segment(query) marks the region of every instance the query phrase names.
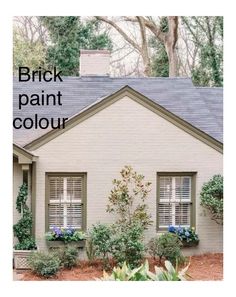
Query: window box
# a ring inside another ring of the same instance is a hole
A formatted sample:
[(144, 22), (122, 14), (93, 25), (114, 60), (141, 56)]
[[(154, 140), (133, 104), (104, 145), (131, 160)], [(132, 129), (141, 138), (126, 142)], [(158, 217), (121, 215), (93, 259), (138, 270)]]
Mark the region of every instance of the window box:
[(192, 241), (188, 242), (186, 241), (182, 241), (183, 247), (195, 247), (199, 244), (199, 240), (197, 241)]
[(28, 261), (29, 258), (31, 254), (37, 252), (37, 250), (14, 250), (13, 252), (14, 268), (17, 270), (29, 270), (30, 268)]
[(62, 248), (68, 246), (72, 246), (78, 248), (83, 248), (85, 245), (85, 239), (78, 241), (65, 242), (60, 240), (56, 240), (50, 241), (48, 240), (46, 241), (49, 248), (49, 249), (52, 248)]

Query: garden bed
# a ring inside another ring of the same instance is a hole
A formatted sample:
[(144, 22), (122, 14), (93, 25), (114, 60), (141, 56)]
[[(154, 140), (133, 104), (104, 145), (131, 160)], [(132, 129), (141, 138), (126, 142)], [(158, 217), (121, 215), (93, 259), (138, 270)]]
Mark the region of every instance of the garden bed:
[[(188, 273), (192, 278), (190, 280), (223, 280), (223, 254), (217, 253), (219, 254), (208, 254), (197, 256), (193, 256), (189, 258), (191, 263), (189, 268)], [(72, 270), (64, 269), (59, 272), (55, 277), (47, 279), (53, 281), (61, 281), (65, 280), (72, 281), (86, 281), (93, 280), (101, 277), (103, 273), (103, 269), (100, 261), (96, 261), (90, 264), (86, 261), (80, 261), (80, 265)], [(31, 280), (39, 281), (46, 279), (37, 276), (31, 272), (22, 273), (19, 279), (25, 281), (33, 281)], [(156, 266), (158, 263), (149, 258), (150, 267), (152, 271), (155, 264)]]

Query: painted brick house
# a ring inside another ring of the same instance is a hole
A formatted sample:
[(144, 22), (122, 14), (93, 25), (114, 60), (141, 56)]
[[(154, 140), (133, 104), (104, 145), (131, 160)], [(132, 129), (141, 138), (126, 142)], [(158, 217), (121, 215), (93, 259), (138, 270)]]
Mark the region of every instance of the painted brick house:
[[(34, 221), (33, 231), (39, 248), (46, 249), (44, 233), (54, 226), (72, 226), (79, 229), (87, 230), (94, 224), (98, 222), (108, 223), (113, 221), (113, 217), (105, 211), (113, 178), (118, 178), (120, 170), (126, 165), (130, 165), (138, 172), (143, 174), (147, 180), (152, 182), (152, 190), (149, 196), (149, 207), (154, 223), (146, 233), (146, 241), (156, 234), (165, 231), (169, 225), (195, 226), (201, 242), (198, 247), (189, 249), (187, 253), (223, 252), (223, 228), (210, 219), (209, 215), (200, 206), (199, 196), (203, 183), (208, 181), (213, 175), (223, 173), (223, 88), (200, 88), (193, 86), (190, 78), (113, 78), (109, 76), (109, 54), (105, 51), (81, 51), (80, 77), (64, 77), (63, 82), (37, 83), (20, 83), (14, 80), (14, 117), (20, 116), (24, 118), (31, 116), (36, 110), (35, 106), (25, 106), (22, 110), (18, 109), (18, 93), (37, 93), (42, 89), (49, 92), (60, 90), (63, 95), (63, 106), (37, 106), (38, 115), (48, 118), (55, 117), (69, 117), (64, 129), (49, 130), (37, 129), (14, 129), (13, 161), (14, 169), (14, 205), (20, 184), (24, 181), (28, 182), (29, 195)], [(17, 220), (17, 213), (14, 212), (14, 224)]]

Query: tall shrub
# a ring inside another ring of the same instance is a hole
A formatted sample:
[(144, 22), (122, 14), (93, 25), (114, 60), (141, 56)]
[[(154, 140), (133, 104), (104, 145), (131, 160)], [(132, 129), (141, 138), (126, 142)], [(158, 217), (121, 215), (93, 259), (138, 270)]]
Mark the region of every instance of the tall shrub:
[(17, 250), (29, 250), (36, 249), (36, 244), (31, 234), (32, 226), (32, 214), (27, 204), (28, 192), (27, 186), (24, 182), (20, 187), (16, 202), (16, 208), (19, 213), (20, 213), (21, 217), (19, 220), (13, 227), (14, 236), (16, 236), (18, 240), (18, 243), (13, 247)]
[(219, 224), (223, 225), (223, 176), (219, 175), (214, 175), (208, 182), (203, 185), (202, 190), (200, 194), (201, 201), (201, 205), (205, 208), (210, 212), (211, 219), (215, 221), (218, 225)]

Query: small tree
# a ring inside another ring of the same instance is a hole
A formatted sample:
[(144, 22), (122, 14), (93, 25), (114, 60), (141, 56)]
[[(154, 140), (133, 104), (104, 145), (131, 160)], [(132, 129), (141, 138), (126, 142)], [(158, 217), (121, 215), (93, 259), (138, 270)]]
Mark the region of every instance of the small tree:
[(218, 225), (219, 224), (223, 225), (223, 177), (220, 175), (214, 175), (212, 179), (208, 182), (203, 185), (202, 190), (200, 194), (201, 200), (201, 204), (204, 208), (208, 209), (211, 215), (211, 219), (215, 221)]
[(144, 181), (144, 176), (140, 174), (133, 170), (132, 166), (125, 166), (121, 171), (121, 180), (114, 179), (113, 182), (114, 187), (111, 191), (109, 198), (109, 203), (107, 207), (107, 212), (112, 213), (116, 213), (119, 217), (117, 224), (128, 227), (126, 226), (132, 225), (136, 222), (142, 226), (145, 230), (152, 223), (151, 219), (151, 215), (147, 213), (148, 207), (145, 203), (146, 200), (150, 191), (150, 187), (151, 183)]
[(34, 240), (31, 234), (32, 224), (32, 215), (26, 202), (28, 197), (28, 191), (27, 186), (24, 182), (20, 187), (16, 202), (16, 207), (17, 211), (21, 214), (21, 218), (20, 219), (13, 227), (14, 237), (15, 235), (18, 239), (18, 243), (13, 247), (17, 250), (29, 250), (36, 249), (36, 245)]
[(109, 268), (109, 254), (111, 251), (111, 243), (112, 231), (110, 226), (103, 224), (99, 223), (97, 224), (92, 226), (92, 228), (90, 231), (89, 235), (95, 250), (94, 251), (95, 255), (102, 258), (104, 268)]

